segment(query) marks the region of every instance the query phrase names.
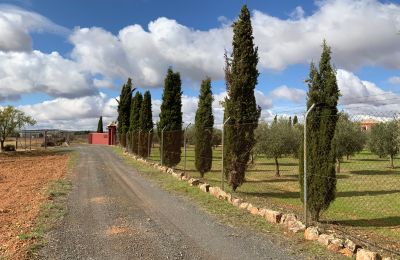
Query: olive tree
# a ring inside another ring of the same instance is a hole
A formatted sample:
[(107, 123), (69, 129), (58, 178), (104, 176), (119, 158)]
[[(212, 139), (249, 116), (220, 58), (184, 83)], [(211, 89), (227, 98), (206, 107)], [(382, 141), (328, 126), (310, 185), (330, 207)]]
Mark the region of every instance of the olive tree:
[(10, 136), (16, 132), (16, 130), (20, 129), (26, 125), (34, 125), (36, 122), (32, 117), (28, 116), (23, 112), (19, 110), (12, 106), (8, 106), (6, 107), (0, 108), (0, 137), (1, 151), (3, 151), (6, 138)]
[(271, 124), (263, 123), (260, 124), (256, 131), (256, 135), (257, 143), (254, 151), (258, 154), (264, 154), (268, 158), (273, 158), (275, 162), (276, 172), (276, 176), (280, 176), (279, 162), (278, 159), (284, 156), (295, 154), (298, 150), (299, 141), (301, 137), (301, 133), (298, 128), (295, 128), (289, 125), (289, 120), (281, 118), (282, 119), (278, 119)]

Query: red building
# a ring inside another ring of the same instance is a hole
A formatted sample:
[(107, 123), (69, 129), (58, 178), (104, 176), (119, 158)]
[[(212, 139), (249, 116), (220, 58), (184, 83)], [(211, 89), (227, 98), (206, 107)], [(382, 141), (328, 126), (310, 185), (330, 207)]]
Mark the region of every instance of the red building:
[(377, 121), (372, 119), (366, 119), (368, 120), (364, 120), (360, 122), (360, 123), (362, 130), (368, 131), (369, 130), (376, 124), (380, 122)]
[(91, 144), (113, 145), (117, 144), (116, 143), (116, 124), (112, 122), (108, 125), (107, 126), (108, 132), (106, 133), (90, 133), (88, 137), (88, 143)]

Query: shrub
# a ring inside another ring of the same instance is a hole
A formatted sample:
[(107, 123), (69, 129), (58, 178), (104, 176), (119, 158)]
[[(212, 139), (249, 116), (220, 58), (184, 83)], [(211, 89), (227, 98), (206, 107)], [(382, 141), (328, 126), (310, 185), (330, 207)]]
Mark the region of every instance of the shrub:
[(15, 145), (8, 144), (4, 146), (4, 151), (15, 151), (16, 149), (15, 150)]

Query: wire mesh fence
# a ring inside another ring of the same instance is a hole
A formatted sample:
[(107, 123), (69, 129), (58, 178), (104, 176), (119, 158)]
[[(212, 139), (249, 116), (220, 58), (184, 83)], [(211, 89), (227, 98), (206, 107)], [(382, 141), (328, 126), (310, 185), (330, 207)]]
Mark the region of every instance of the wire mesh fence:
[[(314, 188), (313, 192), (323, 194), (326, 185), (336, 183), (335, 198), (329, 206), (321, 211), (318, 225), (343, 233), (365, 245), (373, 245), (398, 256), (400, 255), (400, 159), (398, 155), (400, 144), (400, 124), (396, 117), (396, 113), (384, 113), (374, 112), (367, 115), (350, 115), (343, 113), (336, 117), (337, 125), (331, 148), (337, 159), (331, 162), (330, 167), (334, 169), (334, 175), (325, 174), (324, 165), (307, 168), (308, 178), (319, 179), (321, 188)], [(287, 115), (268, 122), (227, 124), (224, 129), (230, 128), (230, 135), (238, 139), (232, 150), (239, 149), (243, 157), (234, 159), (236, 167), (246, 169), (245, 179), (242, 185), (234, 192), (230, 186), (225, 185), (227, 191), (231, 192), (255, 205), (297, 214), (304, 221), (304, 206), (302, 200), (301, 178), (298, 171), (302, 165), (304, 126), (304, 117), (294, 120)], [(186, 130), (162, 131), (136, 131), (128, 134), (126, 139), (128, 151), (146, 158), (151, 161), (171, 166), (175, 169), (184, 172), (191, 177), (199, 178), (213, 186), (220, 186), (222, 181), (229, 183), (231, 178), (223, 173), (222, 125), (212, 128), (199, 130), (211, 132), (211, 151), (207, 152), (196, 151), (196, 127), (191, 127)], [(320, 145), (313, 137), (318, 136), (318, 132), (310, 132), (306, 146)], [(206, 172), (202, 174), (198, 163), (202, 160), (211, 165)], [(253, 137), (256, 144), (250, 148), (241, 144)], [(318, 155), (307, 155), (308, 164), (316, 163)], [(250, 123), (256, 129), (254, 137), (247, 134)], [(314, 199), (309, 191), (313, 189), (308, 179), (308, 203)], [(229, 166), (225, 155), (225, 168), (233, 170)], [(317, 115), (318, 120), (327, 116)], [(319, 149), (319, 153), (323, 154), (324, 150)], [(310, 217), (309, 223), (315, 223)]]
[(13, 135), (5, 139), (4, 146), (10, 147), (7, 149), (16, 150), (29, 150), (46, 149), (50, 147), (59, 146), (66, 146), (72, 143), (87, 143), (88, 137), (87, 133), (85, 132), (68, 131), (55, 129), (46, 129), (42, 130), (21, 130)]

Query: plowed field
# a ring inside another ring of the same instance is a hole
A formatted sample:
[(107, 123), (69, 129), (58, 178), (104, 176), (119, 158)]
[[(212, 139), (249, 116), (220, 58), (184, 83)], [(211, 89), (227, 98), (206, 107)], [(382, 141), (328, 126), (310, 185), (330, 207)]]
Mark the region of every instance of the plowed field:
[(23, 234), (30, 233), (34, 227), (35, 219), (38, 215), (40, 209), (40, 205), (47, 200), (46, 191), (49, 182), (61, 178), (67, 173), (68, 155), (54, 152), (34, 151), (35, 152), (0, 153), (0, 257), (4, 256), (11, 259), (23, 259), (25, 251), (28, 247), (30, 243), (30, 239), (22, 239)]

